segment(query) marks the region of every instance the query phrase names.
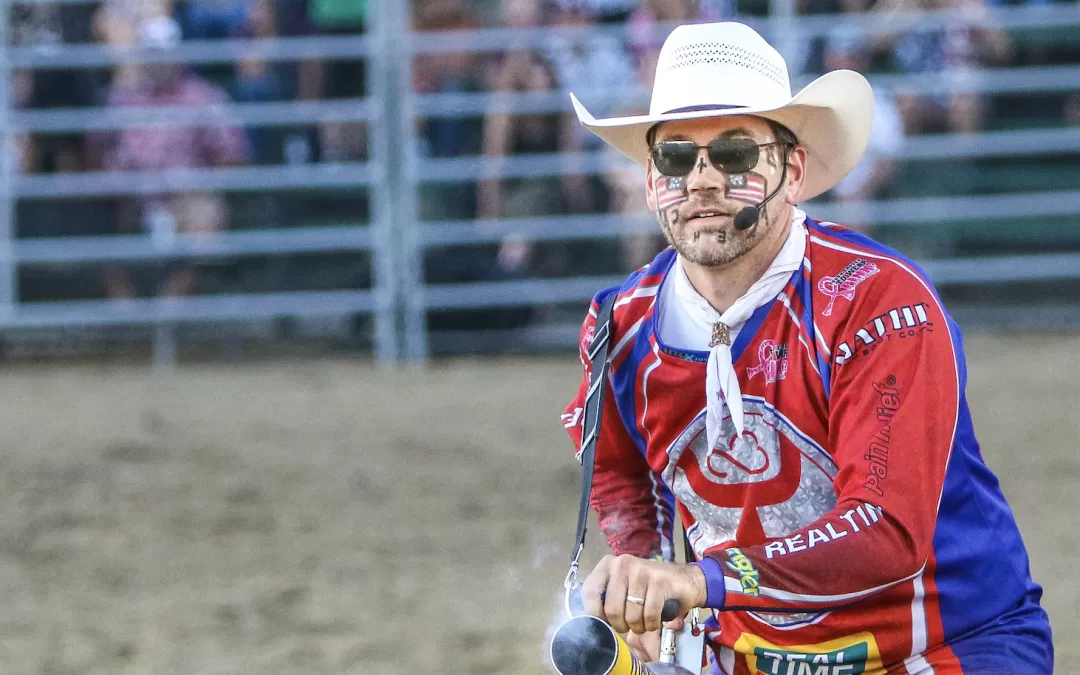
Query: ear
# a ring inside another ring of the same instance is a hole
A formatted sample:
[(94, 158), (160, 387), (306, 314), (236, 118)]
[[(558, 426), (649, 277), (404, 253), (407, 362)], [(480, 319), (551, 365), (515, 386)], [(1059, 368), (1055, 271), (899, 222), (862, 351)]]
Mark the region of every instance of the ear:
[(807, 157), (808, 157), (806, 149), (801, 146), (796, 146), (788, 152), (787, 167), (787, 188), (785, 191), (785, 201), (789, 204), (794, 206), (798, 203), (796, 197), (800, 192), (806, 176)]
[(657, 209), (657, 200), (655, 186), (652, 176), (653, 165), (651, 158), (647, 158), (645, 176), (646, 184), (645, 189), (647, 206), (650, 211), (655, 213)]

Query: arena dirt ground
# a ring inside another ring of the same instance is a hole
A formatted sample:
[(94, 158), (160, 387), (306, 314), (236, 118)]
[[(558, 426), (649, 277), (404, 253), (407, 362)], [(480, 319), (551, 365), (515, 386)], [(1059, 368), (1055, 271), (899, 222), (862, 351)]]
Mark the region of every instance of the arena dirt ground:
[[(366, 675), (547, 673), (541, 659), (543, 635), (552, 618), (574, 524), (578, 472), (557, 416), (579, 377), (576, 358), (571, 356), (533, 360), (464, 360), (437, 364), (429, 369), (382, 370), (354, 361), (291, 362), (269, 365), (186, 367), (170, 374), (142, 368), (43, 366), (7, 368), (0, 412), (0, 672), (20, 674), (277, 674), (356, 673)], [(1062, 674), (1080, 659), (1080, 452), (1079, 337), (976, 337), (969, 339), (971, 404), (987, 460), (1001, 478), (1031, 550), (1035, 577), (1046, 586)], [(599, 556), (600, 537), (592, 540), (591, 557)]]

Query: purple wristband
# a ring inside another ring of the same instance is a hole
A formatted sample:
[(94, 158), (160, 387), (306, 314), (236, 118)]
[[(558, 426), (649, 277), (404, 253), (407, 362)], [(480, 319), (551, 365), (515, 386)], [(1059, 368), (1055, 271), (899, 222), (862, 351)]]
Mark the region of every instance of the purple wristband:
[(691, 564), (700, 568), (705, 576), (706, 582), (707, 596), (705, 607), (712, 609), (723, 609), (726, 599), (725, 577), (720, 562), (714, 558), (707, 556), (698, 561)]

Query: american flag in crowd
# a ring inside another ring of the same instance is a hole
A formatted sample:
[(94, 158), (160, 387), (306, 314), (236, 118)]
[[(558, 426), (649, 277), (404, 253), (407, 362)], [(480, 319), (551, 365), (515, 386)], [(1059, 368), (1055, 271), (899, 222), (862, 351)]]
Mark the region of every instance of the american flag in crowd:
[(683, 177), (668, 177), (660, 176), (655, 183), (655, 189), (657, 201), (657, 207), (660, 211), (687, 199)]
[(755, 203), (763, 201), (766, 194), (766, 183), (764, 177), (753, 173), (733, 174), (727, 178), (727, 197)]

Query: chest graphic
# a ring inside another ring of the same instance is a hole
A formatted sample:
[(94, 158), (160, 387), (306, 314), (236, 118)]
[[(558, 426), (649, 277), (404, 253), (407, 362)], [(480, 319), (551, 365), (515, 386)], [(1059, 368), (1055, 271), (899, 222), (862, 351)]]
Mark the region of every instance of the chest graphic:
[(669, 447), (664, 479), (697, 522), (687, 531), (698, 556), (712, 548), (736, 538), (742, 545), (753, 545), (769, 538), (785, 536), (809, 524), (833, 508), (837, 502), (833, 483), (837, 468), (826, 452), (763, 401), (744, 398), (745, 430), (740, 442), (729, 416), (723, 420), (722, 444), (710, 449), (706, 440), (705, 415), (703, 410)]
[(786, 377), (788, 369), (788, 344), (777, 344), (774, 340), (766, 339), (761, 342), (758, 351), (759, 364), (747, 369), (748, 378), (753, 379), (761, 373), (764, 377), (767, 385)]

